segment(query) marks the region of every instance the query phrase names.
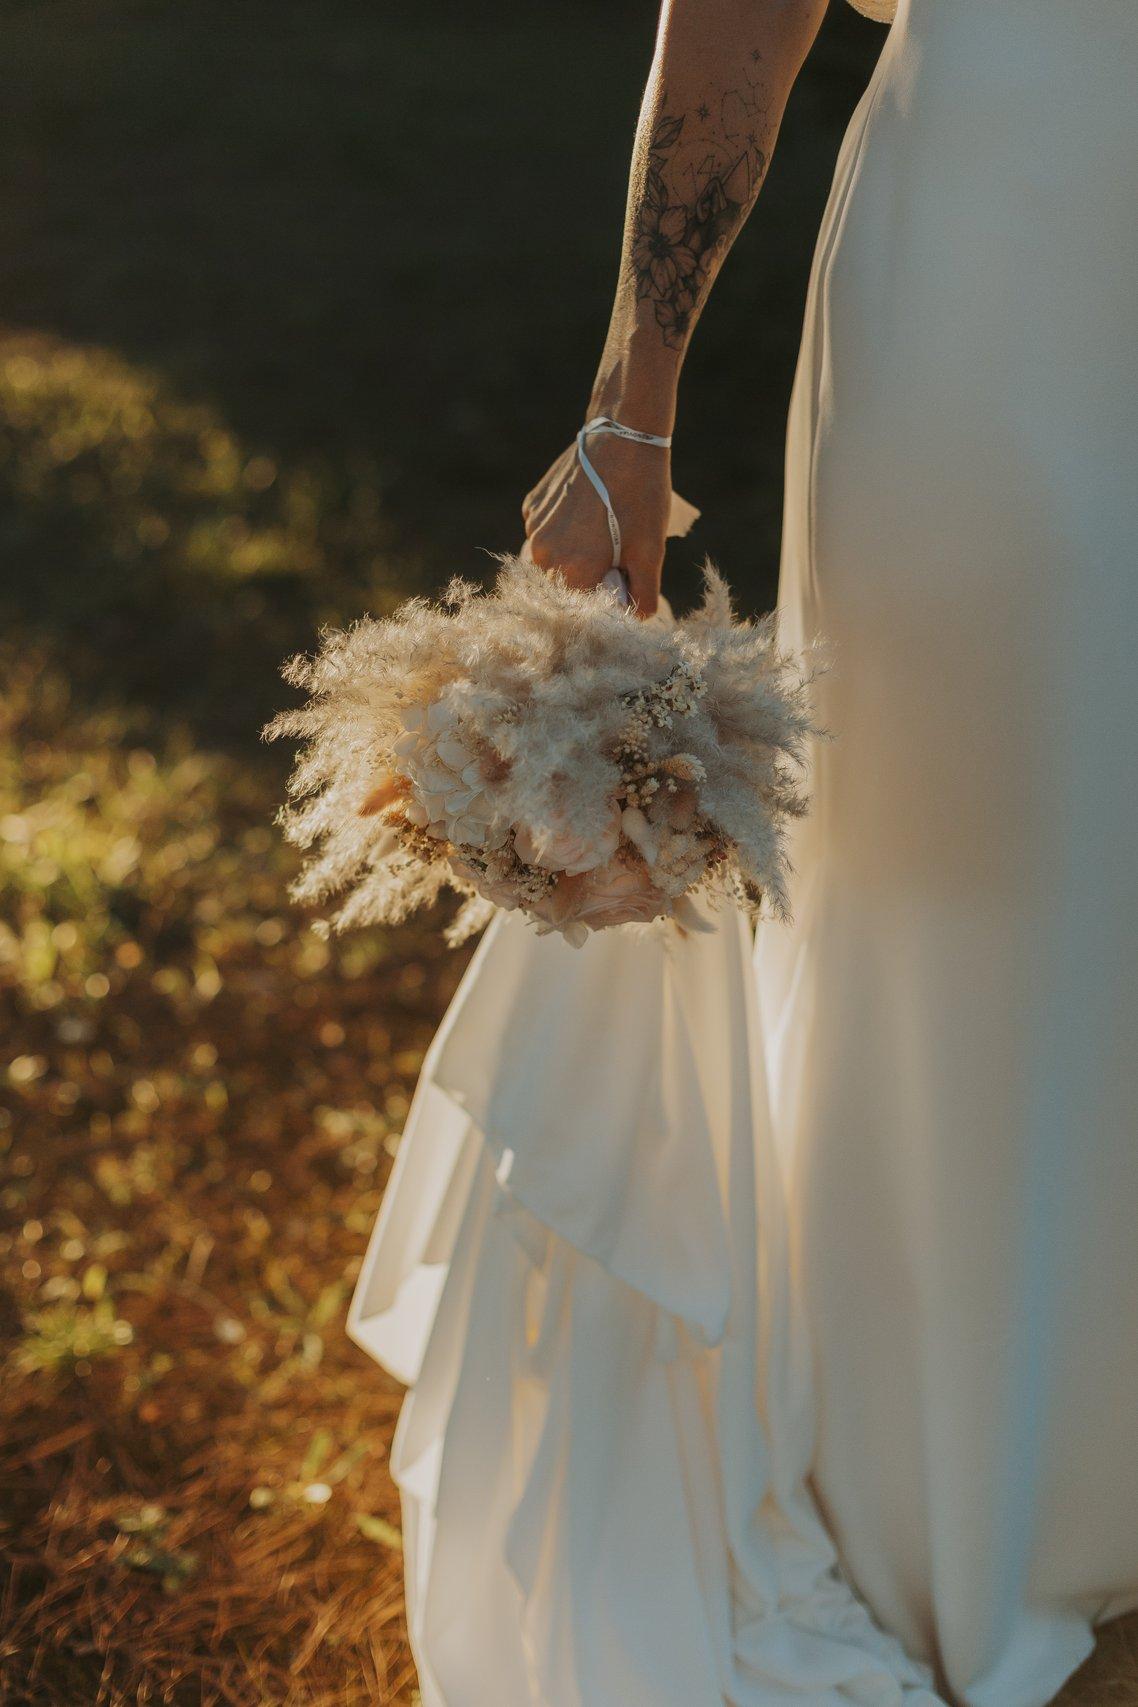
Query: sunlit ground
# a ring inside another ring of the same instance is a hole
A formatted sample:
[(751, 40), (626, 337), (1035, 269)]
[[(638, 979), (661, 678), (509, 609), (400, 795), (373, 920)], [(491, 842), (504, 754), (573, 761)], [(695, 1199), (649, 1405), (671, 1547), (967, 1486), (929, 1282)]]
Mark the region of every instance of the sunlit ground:
[(328, 949), (284, 903), (289, 865), (268, 825), (272, 793), (254, 773), (175, 737), (157, 743), (121, 716), (82, 713), (44, 660), (8, 655), (0, 737), (0, 969), (6, 1057), (2, 1100), (4, 1333), (10, 1347), (0, 1388), (0, 1544), (11, 1568), (0, 1625), (0, 1698), (75, 1707), (94, 1701), (379, 1702), (408, 1700), (411, 1678), (402, 1636), (398, 1510), (384, 1467), (399, 1397), (392, 1383), (345, 1342), (342, 1317), (428, 1035), (459, 969), (432, 934), (369, 935)]
[[(387, 25), (371, 5), (327, 0), (317, 24), (302, 5), (163, 7), (61, 0), (6, 15), (5, 173), (1, 175), (0, 497), (0, 1665), (3, 1707), (411, 1707), (415, 1685), (404, 1636), (398, 1503), (386, 1467), (400, 1391), (344, 1339), (343, 1317), (426, 1044), (463, 966), (432, 925), (323, 943), (285, 897), (294, 862), (272, 826), (287, 757), (255, 742), (260, 721), (286, 698), (275, 665), (317, 630), (481, 562), (475, 547), (512, 544), (517, 498), (565, 436), (603, 313), (624, 170), (613, 139), (626, 136), (652, 5), (612, 12), (570, 0), (555, 13), (504, 5)], [(703, 535), (747, 600), (770, 595), (782, 425), (808, 251), (837, 137), (864, 73), (868, 25), (839, 16), (802, 91), (775, 178), (691, 365), (682, 486), (707, 507)], [(1118, 1626), (1066, 1707), (1138, 1707), (1138, 1637)], [(536, 294), (518, 251), (502, 254), (501, 233), (524, 230), (552, 286)], [(550, 193), (518, 210), (518, 137)], [(526, 77), (545, 56), (561, 75)]]
[(0, 470), (13, 504), (9, 546), (67, 569), (28, 595), (22, 632), (9, 626), (0, 661), (0, 1006), (5, 1046), (0, 1096), (4, 1370), (0, 1393), (0, 1545), (9, 1571), (0, 1614), (0, 1699), (70, 1707), (99, 1702), (404, 1702), (413, 1686), (403, 1635), (398, 1509), (384, 1466), (400, 1395), (346, 1340), (342, 1320), (426, 1042), (462, 967), (429, 927), (324, 944), (285, 896), (293, 865), (271, 823), (283, 782), (278, 754), (210, 744), (211, 695), (254, 706), (266, 691), (265, 656), (355, 599), (371, 574), (373, 606), (395, 594), (379, 582), (374, 511), (366, 481), (331, 492), (308, 467), (283, 468), (243, 444), (209, 408), (181, 403), (167, 383), (99, 349), (13, 335), (0, 350)]

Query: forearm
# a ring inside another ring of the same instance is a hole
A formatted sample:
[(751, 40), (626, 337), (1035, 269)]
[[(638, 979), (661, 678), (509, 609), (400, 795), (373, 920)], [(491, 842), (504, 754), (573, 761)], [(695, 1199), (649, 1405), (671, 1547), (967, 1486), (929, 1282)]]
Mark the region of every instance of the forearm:
[(620, 271), (610, 327), (591, 400), (592, 412), (609, 413), (642, 430), (671, 433), (680, 371), (694, 329), (718, 273), (763, 184), (790, 89), (819, 28), (828, 0), (664, 0), (654, 59), (641, 110), (631, 172)]

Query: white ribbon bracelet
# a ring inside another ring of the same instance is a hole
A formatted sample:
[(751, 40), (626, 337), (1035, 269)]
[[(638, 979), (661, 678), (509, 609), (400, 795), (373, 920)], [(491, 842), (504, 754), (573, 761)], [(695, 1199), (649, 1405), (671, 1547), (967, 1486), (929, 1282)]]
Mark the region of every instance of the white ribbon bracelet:
[(621, 529), (606, 486), (588, 457), (585, 446), (586, 438), (593, 433), (608, 434), (642, 444), (670, 449), (672, 436), (661, 436), (629, 428), (606, 416), (597, 416), (586, 422), (577, 435), (577, 449), (580, 465), (604, 505), (613, 551), (612, 570), (621, 570)]

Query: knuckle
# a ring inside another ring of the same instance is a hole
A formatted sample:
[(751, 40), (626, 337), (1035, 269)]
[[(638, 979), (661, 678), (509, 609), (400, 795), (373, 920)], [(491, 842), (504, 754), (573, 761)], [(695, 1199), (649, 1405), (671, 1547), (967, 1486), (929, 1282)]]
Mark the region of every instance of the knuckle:
[(600, 578), (593, 567), (583, 563), (560, 563), (557, 567), (557, 574), (574, 590), (588, 590), (597, 585)]
[(627, 551), (624, 555), (624, 565), (631, 578), (642, 584), (659, 582), (663, 563), (663, 554)]

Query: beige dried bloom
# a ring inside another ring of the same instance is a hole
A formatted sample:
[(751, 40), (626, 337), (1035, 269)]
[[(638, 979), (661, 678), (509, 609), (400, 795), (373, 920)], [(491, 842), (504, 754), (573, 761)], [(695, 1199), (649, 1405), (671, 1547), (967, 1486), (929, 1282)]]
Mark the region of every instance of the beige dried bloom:
[(282, 820), (289, 838), (314, 852), (294, 890), (304, 900), (341, 897), (331, 923), (396, 922), (449, 886), (466, 898), (451, 939), (481, 928), (496, 907), (516, 908), (578, 943), (593, 929), (663, 917), (696, 929), (692, 894), (739, 899), (750, 910), (786, 911), (785, 825), (807, 807), (801, 779), (812, 723), (804, 663), (778, 650), (773, 617), (751, 624), (735, 620), (724, 582), (708, 564), (703, 607), (681, 622), (640, 621), (606, 592), (579, 593), (520, 559), (504, 559), (492, 592), (453, 582), (440, 605), (414, 599), (392, 618), (328, 634), (316, 656), (292, 660), (285, 675), (310, 695), (304, 707), (275, 718), (266, 733), (299, 737), (302, 743)]

